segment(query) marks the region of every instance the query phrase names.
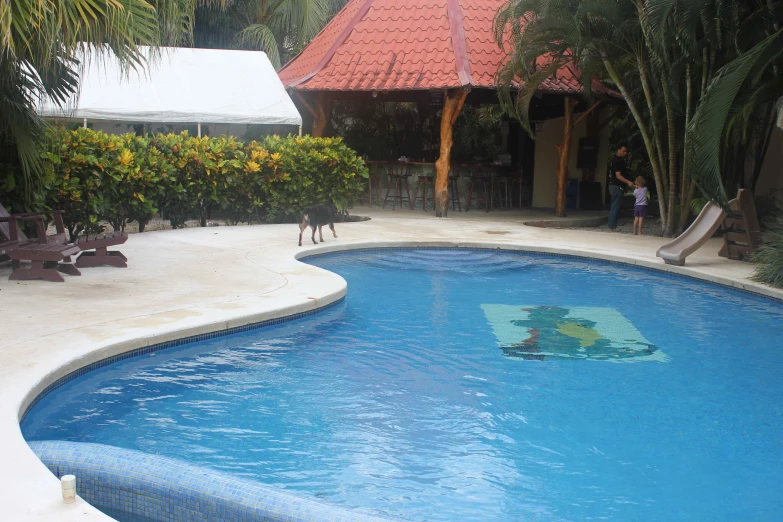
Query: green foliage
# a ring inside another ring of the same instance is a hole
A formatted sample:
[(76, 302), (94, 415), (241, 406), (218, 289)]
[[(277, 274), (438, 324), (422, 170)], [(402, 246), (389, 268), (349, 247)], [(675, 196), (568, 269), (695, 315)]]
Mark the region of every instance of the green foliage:
[(347, 147), (341, 138), (315, 138), (308, 136), (282, 138), (278, 136), (270, 136), (260, 143), (269, 152), (276, 163), (278, 175), (267, 186), (267, 194), (269, 205), (267, 212), (267, 221), (284, 221), (296, 215), (305, 206), (331, 200), (340, 211), (350, 206), (362, 189), (362, 185), (369, 175), (364, 161), (354, 151)]
[(109, 222), (115, 230), (123, 230), (128, 221), (135, 220), (145, 224), (157, 211), (157, 201), (166, 188), (165, 178), (175, 170), (168, 160), (156, 149), (149, 149), (149, 139), (129, 134), (118, 136), (81, 128), (73, 130), (62, 129), (50, 131), (51, 149), (43, 154), (45, 161), (45, 174), (42, 179), (46, 208), (65, 210), (64, 220), (71, 237), (100, 230), (99, 221), (104, 220)]
[[(728, 200), (721, 174), (721, 140), (725, 135), (730, 112), (738, 110), (736, 102), (740, 89), (748, 87), (748, 78), (754, 70), (756, 63), (771, 45), (781, 45), (780, 37), (783, 32), (778, 31), (727, 64), (717, 72), (704, 93), (692, 120), (688, 124), (687, 129), (692, 138), (689, 142), (691, 167), (694, 180), (710, 199), (729, 211)], [(758, 88), (752, 84), (750, 88)]]
[(461, 112), (459, 125), (455, 126), (453, 140), (452, 158), (455, 163), (490, 163), (496, 159), (501, 150), (503, 119), (503, 113), (498, 107), (493, 105), (480, 107), (465, 105)]
[(755, 198), (755, 205), (759, 222), (763, 228), (773, 228), (777, 219), (783, 215), (783, 189), (775, 189)]
[(65, 212), (64, 221), (71, 238), (84, 234), (99, 231), (99, 216), (103, 213), (105, 191), (103, 187), (105, 169), (117, 159), (116, 143), (103, 133), (96, 133), (88, 129), (79, 129), (73, 131), (61, 130), (53, 132), (51, 139), (51, 150), (43, 154), (46, 161), (42, 181), (45, 203), (48, 209), (56, 208)]
[(364, 162), (339, 139), (271, 136), (259, 142), (244, 143), (233, 137), (192, 137), (187, 132), (140, 137), (132, 134), (115, 135), (79, 128), (52, 130), (49, 137), (51, 148), (42, 154), (45, 166), (41, 187), (35, 194), (36, 205), (24, 205), (26, 200), (11, 171), (0, 180), (0, 200), (13, 211), (65, 210), (64, 219), (71, 238), (99, 231), (103, 222), (108, 222), (116, 230), (122, 230), (128, 221), (137, 220), (141, 228), (158, 211), (176, 228), (184, 227), (187, 220), (197, 216), (204, 227), (213, 213), (234, 223), (255, 219), (270, 221), (285, 220), (297, 215), (304, 206), (331, 200), (340, 210), (352, 204), (368, 175)]
[(268, 193), (272, 187), (271, 183), (285, 181), (290, 177), (279, 168), (281, 161), (279, 154), (272, 154), (263, 144), (252, 141), (244, 146), (242, 164), (230, 176), (228, 180), (226, 195), (222, 204), (223, 214), (229, 221), (240, 222), (248, 220), (254, 215), (261, 221), (261, 214), (266, 203)]
[(347, 0), (237, 0), (223, 3), (200, 2), (195, 12), (194, 40), (197, 47), (218, 48), (234, 48), (265, 51), (274, 67), (278, 68), (298, 53), (328, 22), (347, 2)]
[[(441, 113), (437, 107), (407, 102), (397, 102), (337, 100), (333, 105), (331, 121), (334, 135), (343, 137), (348, 145), (359, 153), (375, 160), (396, 160), (401, 156), (422, 161), (435, 161), (440, 153), (439, 129)], [(474, 106), (465, 104), (460, 113), (459, 124), (454, 126), (452, 161), (458, 163), (491, 163), (501, 151), (503, 121), (504, 115), (497, 106)]]
[(693, 198), (690, 203), (690, 211), (692, 216), (698, 216), (709, 201), (707, 198)]
[(333, 105), (331, 119), (334, 135), (343, 137), (348, 145), (360, 154), (378, 160), (395, 160), (401, 156), (426, 160), (431, 159), (436, 150), (437, 133), (432, 132), (437, 125), (435, 112), (424, 113), (416, 104), (404, 102), (399, 103), (378, 101), (371, 102), (350, 100), (336, 100)]
[(555, 71), (567, 67), (579, 73), (583, 89), (581, 96), (589, 99), (594, 78), (603, 79), (622, 95), (639, 135), (632, 131), (626, 136), (642, 144), (658, 197), (662, 225), (667, 236), (679, 232), (688, 219), (689, 203), (698, 189), (713, 201), (724, 206), (737, 187), (755, 187), (772, 130), (772, 105), (783, 90), (783, 76), (778, 73), (783, 64), (783, 31), (779, 28), (783, 6), (780, 1), (702, 0), (640, 0), (628, 3), (609, 0), (509, 0), (498, 12), (494, 25), (496, 41), (510, 50), (509, 58), (499, 70), (497, 80), (501, 105), (527, 125), (535, 93), (546, 87)]
[(104, 174), (104, 186), (102, 191), (104, 207), (101, 214), (112, 226), (115, 230), (124, 230), (126, 223), (132, 220), (138, 221), (142, 226), (158, 211), (157, 204), (158, 198), (165, 189), (165, 178), (173, 173), (174, 169), (170, 162), (155, 149), (150, 149), (148, 139), (129, 134), (110, 138), (115, 143), (114, 150)]
[(185, 133), (180, 134), (169, 134), (160, 139), (167, 141), (170, 160), (177, 170), (177, 185), (184, 189), (179, 193), (178, 203), (185, 203), (178, 207), (194, 210), (202, 225), (206, 227), (206, 222), (213, 207), (219, 204), (225, 196), (228, 182), (228, 173), (241, 167), (242, 157), (238, 157), (241, 153), (242, 144), (234, 138), (191, 137)]
[(0, 163), (11, 164), (22, 172), (15, 179), (16, 185), (22, 186), (27, 197), (32, 198), (32, 193), (44, 176), (38, 148), (44, 143), (46, 124), (36, 114), (34, 106), (44, 98), (65, 107), (78, 91), (80, 68), (85, 59), (95, 58), (100, 50), (110, 50), (125, 68), (143, 67), (146, 59), (140, 45), (179, 45), (188, 43), (194, 17), (195, 2), (188, 0), (159, 1), (129, 0), (48, 1), (4, 0), (0, 5)]
[(758, 264), (751, 279), (760, 282), (765, 283), (778, 288), (783, 288), (783, 214), (777, 218), (776, 223), (768, 233), (772, 240), (764, 244), (753, 257), (753, 261)]

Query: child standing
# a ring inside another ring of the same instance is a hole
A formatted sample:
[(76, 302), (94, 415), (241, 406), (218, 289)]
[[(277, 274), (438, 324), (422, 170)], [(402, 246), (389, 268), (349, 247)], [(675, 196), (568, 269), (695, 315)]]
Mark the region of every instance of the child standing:
[(645, 178), (640, 176), (636, 178), (635, 183), (636, 189), (634, 190), (635, 202), (633, 231), (634, 229), (634, 235), (643, 235), (642, 230), (644, 217), (646, 217), (648, 201), (648, 191), (645, 185), (646, 185)]

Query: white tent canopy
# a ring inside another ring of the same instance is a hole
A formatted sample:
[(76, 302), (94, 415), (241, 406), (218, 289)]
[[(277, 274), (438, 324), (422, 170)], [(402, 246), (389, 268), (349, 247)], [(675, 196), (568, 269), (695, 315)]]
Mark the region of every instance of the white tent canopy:
[[(99, 56), (94, 53), (86, 60), (77, 97), (69, 103), (70, 107), (63, 109), (51, 103), (44, 103), (38, 110), (39, 115), (46, 117), (150, 123), (185, 123), (268, 124), (302, 125), (301, 117), (264, 52), (246, 51), (179, 48), (159, 48), (159, 55), (151, 56), (144, 69), (124, 71), (113, 54)], [(149, 56), (150, 48), (144, 48), (144, 52)]]

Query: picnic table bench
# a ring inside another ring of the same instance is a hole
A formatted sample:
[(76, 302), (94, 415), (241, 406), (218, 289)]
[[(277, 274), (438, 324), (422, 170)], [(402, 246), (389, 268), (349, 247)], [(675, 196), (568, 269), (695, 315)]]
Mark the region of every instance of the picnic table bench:
[[(54, 282), (65, 282), (59, 272), (77, 276), (82, 274), (74, 265), (70, 264), (71, 256), (79, 253), (80, 249), (76, 245), (57, 243), (48, 243), (45, 231), (45, 219), (43, 215), (12, 215), (5, 217), (0, 217), (0, 223), (8, 223), (10, 239), (2, 245), (2, 249), (11, 260), (13, 271), (8, 279), (15, 280), (21, 280), (42, 279)], [(38, 233), (37, 240), (26, 239), (20, 242), (18, 220), (35, 220)], [(22, 265), (22, 261), (30, 261), (30, 266)]]
[(127, 259), (120, 251), (107, 251), (108, 247), (126, 243), (128, 236), (126, 232), (105, 232), (101, 234), (82, 236), (75, 243), (82, 252), (76, 260), (75, 266), (80, 268), (106, 265), (118, 267), (127, 267)]

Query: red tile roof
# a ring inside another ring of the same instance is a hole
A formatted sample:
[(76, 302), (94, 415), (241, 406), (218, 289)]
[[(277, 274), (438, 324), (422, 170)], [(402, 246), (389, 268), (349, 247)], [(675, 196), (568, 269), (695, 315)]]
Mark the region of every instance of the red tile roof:
[[(278, 72), (284, 85), (301, 90), (336, 91), (377, 91), (441, 89), (465, 86), (491, 88), (495, 87), (495, 75), (507, 55), (496, 43), (492, 29), (494, 16), (506, 0), (351, 0), (300, 54)], [(582, 90), (574, 69), (564, 67), (542, 85), (541, 90), (549, 92), (576, 93)]]

